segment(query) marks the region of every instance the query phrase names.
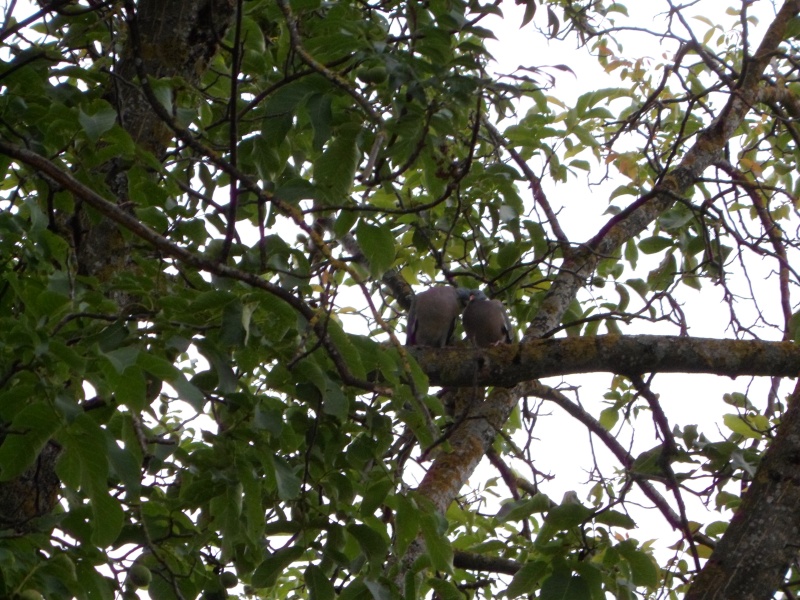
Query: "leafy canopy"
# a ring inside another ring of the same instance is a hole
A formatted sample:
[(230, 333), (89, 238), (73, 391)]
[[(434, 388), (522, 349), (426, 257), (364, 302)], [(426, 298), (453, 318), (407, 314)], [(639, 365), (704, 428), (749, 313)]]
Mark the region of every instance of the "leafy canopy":
[[(746, 1), (717, 21), (701, 12), (714, 1), (668, 11), (643, 24), (620, 3), (526, 0), (511, 4), (455, 0), (363, 2), (304, 0), (87, 2), (6, 4), (0, 29), (0, 488), (0, 596), (16, 598), (132, 598), (141, 587), (154, 599), (241, 596), (272, 598), (510, 597), (585, 598), (680, 597), (725, 528), (785, 408), (777, 385), (760, 396), (721, 382), (713, 392), (731, 405), (714, 426), (697, 425), (695, 414), (668, 415), (651, 380), (622, 368), (582, 406), (575, 391), (529, 386), (489, 435), (487, 460), (478, 471), (460, 453), (482, 387), (464, 389), (474, 408), (449, 415), (434, 376), (468, 359), (465, 347), (420, 355), (400, 345), (412, 285), (453, 284), (482, 289), (503, 302), (525, 338), (647, 333), (682, 335), (713, 318), (686, 309), (686, 304), (724, 305), (728, 320), (710, 336), (795, 340), (798, 331), (791, 298), (797, 195), (795, 17), (763, 78), (761, 96), (722, 141), (701, 135), (743, 88), (755, 43), (772, 16), (750, 14)], [(554, 404), (569, 417), (570, 434), (609, 448), (610, 463), (582, 455), (589, 482), (558, 480), (559, 458), (535, 441)], [(520, 48), (519, 69), (496, 64), (486, 45), (521, 25), (536, 48), (547, 40), (580, 46), (584, 60), (573, 68), (556, 55)], [(575, 74), (614, 81), (575, 98), (559, 97), (556, 83)], [(643, 513), (678, 531), (656, 543), (641, 529)], [(602, 199), (573, 191), (586, 179), (611, 191)], [(635, 216), (649, 202), (662, 208), (650, 220)], [(713, 168), (688, 177), (696, 156)], [(469, 482), (453, 503), (446, 486)]]

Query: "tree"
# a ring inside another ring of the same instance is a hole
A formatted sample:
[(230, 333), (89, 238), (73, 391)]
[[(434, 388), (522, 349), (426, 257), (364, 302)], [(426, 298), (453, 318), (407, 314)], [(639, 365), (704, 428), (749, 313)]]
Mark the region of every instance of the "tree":
[[(662, 17), (646, 24), (630, 22), (623, 4), (525, 0), (521, 24), (533, 36), (574, 41), (615, 84), (566, 102), (549, 87), (571, 67), (527, 56), (525, 68), (499, 74), (486, 45), (512, 6), (463, 0), (408, 2), (188, 0), (54, 1), (34, 7), (7, 2), (0, 34), (4, 64), (0, 70), (0, 424), (0, 584), (4, 598), (131, 598), (143, 587), (153, 599), (241, 596), (334, 598), (459, 597), (463, 596), (761, 598), (798, 593), (796, 532), (800, 526), (800, 409), (788, 382), (800, 369), (794, 301), (798, 181), (798, 0), (787, 1), (771, 13), (747, 1), (729, 8), (729, 20), (717, 25), (696, 8), (664, 3)], [(520, 343), (475, 350), (460, 342), (442, 349), (404, 347), (401, 332), (414, 290), (436, 283), (481, 288), (505, 303), (520, 331)], [(591, 465), (590, 484), (558, 501), (550, 490), (558, 462), (532, 440), (548, 419), (545, 406), (558, 407), (614, 459), (614, 465)], [(697, 426), (694, 415), (673, 416), (658, 394), (670, 384), (662, 372), (718, 375), (717, 391), (732, 406), (713, 432)], [(575, 200), (548, 191), (584, 177), (619, 184), (604, 200), (608, 215), (589, 239), (577, 238), (560, 212)], [(575, 391), (540, 379), (612, 372), (602, 405), (582, 406)], [(685, 303), (721, 303), (731, 317), (713, 338), (692, 337)], [(676, 532), (670, 556), (633, 518), (642, 503)], [(665, 43), (661, 59), (630, 56), (620, 44), (633, 25), (643, 38)], [(728, 381), (744, 375), (771, 379), (764, 394)], [(625, 442), (632, 429), (651, 440), (642, 453)]]

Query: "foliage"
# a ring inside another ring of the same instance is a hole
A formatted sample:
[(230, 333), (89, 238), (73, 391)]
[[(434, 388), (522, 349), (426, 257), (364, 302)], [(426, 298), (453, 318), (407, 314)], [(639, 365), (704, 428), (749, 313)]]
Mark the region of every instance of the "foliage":
[[(399, 343), (410, 288), (436, 282), (483, 288), (504, 302), (522, 331), (539, 316), (564, 263), (574, 257), (585, 231), (558, 216), (582, 211), (583, 198), (548, 199), (587, 176), (613, 184), (602, 208), (616, 224), (681, 164), (736, 89), (759, 19), (734, 6), (721, 24), (702, 16), (690, 25), (682, 9), (652, 25), (671, 44), (660, 59), (637, 58), (623, 47), (626, 6), (601, 2), (523, 1), (519, 15), (500, 19), (515, 7), (464, 0), (401, 2), (242, 1), (217, 49), (182, 72), (140, 71), (171, 59), (175, 48), (148, 46), (144, 3), (86, 1), (9, 5), (0, 32), (0, 258), (0, 479), (6, 486), (28, 475), (48, 441), (58, 444), (59, 504), (51, 511), (36, 510), (22, 523), (0, 514), (0, 597), (23, 598), (38, 590), (46, 599), (132, 597), (141, 588), (153, 599), (244, 597), (376, 598), (407, 597), (520, 596), (593, 598), (679, 597), (727, 525), (785, 408), (775, 387), (761, 400), (726, 382), (716, 388), (730, 408), (706, 431), (689, 415), (670, 423), (650, 380), (624, 371), (613, 377), (601, 405), (584, 408), (566, 392), (549, 389), (519, 403), (458, 500), (443, 513), (420, 482), (428, 470), (427, 451), (442, 468), (461, 431), (413, 355)], [(689, 333), (683, 302), (727, 303), (729, 338), (798, 339), (789, 286), (799, 278), (789, 265), (796, 246), (797, 134), (792, 121), (797, 82), (791, 26), (759, 100), (710, 169), (653, 221), (627, 233), (612, 252), (603, 255), (546, 335), (595, 336), (602, 333)], [(501, 72), (486, 46), (503, 28), (521, 26), (538, 39), (579, 41), (597, 72), (615, 78), (615, 84), (567, 99), (552, 85), (574, 69), (547, 56), (512, 72)], [(544, 402), (562, 407), (614, 455), (613, 468), (590, 464), (590, 485), (555, 502), (557, 462), (533, 444), (534, 424), (548, 422)], [(657, 507), (661, 518), (681, 533), (669, 556), (632, 518), (640, 502)], [(640, 455), (627, 446), (633, 427), (655, 432)], [(143, 102), (159, 128), (135, 128), (134, 102)], [(767, 256), (775, 272), (766, 289), (754, 260)], [(686, 496), (722, 511), (686, 514)], [(45, 169), (14, 148), (27, 150), (50, 162)]]

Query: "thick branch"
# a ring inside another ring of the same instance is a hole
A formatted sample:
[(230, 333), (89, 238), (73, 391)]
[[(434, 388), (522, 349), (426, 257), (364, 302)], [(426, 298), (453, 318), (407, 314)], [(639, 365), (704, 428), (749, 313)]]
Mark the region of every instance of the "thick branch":
[(553, 338), (514, 345), (505, 345), (484, 349), (465, 347), (449, 347), (441, 349), (415, 348), (411, 351), (433, 384), (446, 387), (493, 386), (511, 387), (522, 382), (545, 377), (596, 372), (607, 372), (626, 375), (639, 375), (645, 373), (705, 373), (731, 377), (746, 376), (794, 377), (800, 374), (800, 346), (791, 342), (774, 342), (754, 340), (726, 340), (670, 336), (638, 336), (604, 335), (595, 337)]
[(504, 558), (471, 553), (456, 550), (454, 553), (453, 562), (454, 567), (469, 570), (513, 575), (523, 566), (517, 561)]

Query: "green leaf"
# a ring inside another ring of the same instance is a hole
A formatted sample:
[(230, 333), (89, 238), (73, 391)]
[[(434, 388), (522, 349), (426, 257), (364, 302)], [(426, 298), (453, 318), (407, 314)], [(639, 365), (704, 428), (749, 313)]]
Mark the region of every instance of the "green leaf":
[(497, 514), (497, 519), (501, 522), (519, 521), (528, 519), (532, 514), (544, 512), (551, 508), (552, 504), (551, 500), (544, 494), (538, 493), (535, 496), (518, 500), (504, 502)]
[(324, 145), (331, 137), (333, 117), (331, 107), (332, 104), (330, 94), (325, 94), (321, 93), (311, 95), (307, 101), (307, 109), (314, 133), (313, 143), (313, 147), (318, 150), (322, 149)]
[(119, 501), (109, 494), (107, 480), (109, 473), (109, 461), (108, 456), (109, 442), (106, 431), (102, 429), (86, 414), (79, 414), (71, 423), (65, 433), (64, 451), (78, 463), (80, 469), (79, 474), (81, 487), (88, 492), (93, 517), (91, 521), (92, 533), (92, 542), (102, 547), (110, 545), (117, 539), (124, 522), (124, 513)]
[(606, 600), (606, 595), (604, 591), (605, 583), (605, 575), (607, 572), (607, 565), (593, 562), (582, 561), (577, 563), (570, 563), (576, 574), (581, 577), (589, 588), (591, 600)]
[(715, 521), (706, 526), (706, 534), (711, 537), (718, 537), (724, 534), (727, 530), (730, 524), (728, 522), (720, 521)]
[(644, 281), (640, 279), (636, 278), (637, 279), (630, 279), (626, 280), (626, 284), (637, 292), (637, 294), (645, 300), (650, 290), (649, 284)]
[(143, 368), (147, 372), (158, 379), (169, 381), (173, 380), (179, 373), (178, 369), (170, 362), (159, 356), (145, 352), (141, 352), (138, 356), (137, 364)]
[(279, 575), (294, 562), (300, 558), (305, 552), (304, 548), (297, 546), (292, 546), (277, 551), (267, 558), (255, 569), (250, 582), (254, 588), (266, 588), (274, 586)]
[(522, 22), (520, 26), (521, 28), (528, 24), (533, 18), (535, 14), (537, 5), (535, 0), (524, 0), (525, 6), (525, 10)]
[(103, 102), (102, 105), (98, 105), (89, 115), (80, 108), (78, 118), (80, 123), (88, 138), (93, 142), (97, 142), (102, 135), (113, 127), (116, 122), (117, 116), (116, 110), (107, 103)]
[(32, 465), (47, 442), (58, 430), (61, 424), (59, 417), (49, 406), (41, 402), (35, 402), (21, 409), (14, 417), (0, 447), (0, 481), (8, 481), (21, 475), (26, 469)]
[(317, 565), (309, 565), (304, 573), (304, 579), (308, 592), (308, 596), (309, 600), (334, 600), (336, 593), (333, 585), (322, 570)]
[(612, 510), (607, 510), (599, 513), (595, 516), (595, 521), (606, 525), (628, 529), (632, 529), (636, 527), (636, 524), (630, 516), (620, 512)]
[(139, 349), (132, 347), (123, 347), (104, 353), (104, 356), (111, 362), (118, 374), (122, 374), (129, 366), (136, 364), (139, 353)]
[(138, 498), (141, 491), (141, 465), (139, 461), (132, 451), (128, 448), (121, 447), (111, 439), (107, 438), (107, 449), (110, 467), (115, 475), (124, 483), (128, 495), (132, 498)]
[(306, 179), (294, 177), (281, 182), (275, 191), (275, 196), (285, 201), (294, 203), (306, 199), (315, 199), (317, 196), (317, 191), (314, 185)]
[(601, 411), (599, 421), (602, 426), (609, 432), (615, 426), (618, 421), (619, 417), (619, 410), (614, 407), (607, 407)]
[(115, 391), (115, 398), (118, 403), (126, 406), (133, 411), (139, 412), (145, 410), (147, 403), (146, 392), (147, 394), (147, 382), (143, 370), (135, 366), (127, 368), (122, 374), (112, 373), (108, 375), (108, 383)]
[(674, 281), (677, 274), (677, 262), (673, 252), (669, 252), (662, 261), (659, 266), (648, 274), (648, 284), (651, 289), (657, 291), (663, 291), (668, 289)]
[(357, 578), (350, 582), (344, 590), (339, 595), (339, 600), (376, 600), (362, 578)]
[(366, 258), (369, 262), (372, 277), (378, 279), (393, 266), (396, 254), (393, 235), (390, 228), (384, 225), (376, 226), (360, 220), (356, 228), (356, 237)]
[(259, 22), (246, 15), (243, 15), (241, 25), (241, 36), (247, 43), (247, 47), (257, 52), (263, 53), (267, 47), (264, 38), (264, 33)]
[(351, 232), (358, 218), (358, 212), (354, 210), (341, 210), (334, 223), (333, 230), (337, 238), (341, 238), (345, 235)]
[(76, 565), (76, 579), (80, 584), (80, 589), (85, 592), (87, 597), (91, 599), (106, 600), (114, 600), (115, 596), (111, 586), (111, 579), (94, 570), (91, 565), (87, 565), (85, 561), (82, 561)]
[(740, 392), (729, 393), (723, 394), (723, 401), (726, 403), (741, 409), (755, 410), (755, 408), (748, 398), (747, 395)]
[(167, 380), (175, 389), (181, 399), (182, 399), (192, 406), (198, 413), (201, 412), (206, 401), (206, 398), (202, 391), (189, 381), (186, 378), (183, 373), (177, 373), (176, 377)]
[(69, 297), (64, 294), (49, 290), (44, 290), (35, 298), (35, 307), (38, 314), (44, 315), (48, 315), (52, 317), (58, 315), (60, 309), (63, 307), (65, 308), (69, 306)]
[(617, 12), (626, 16), (629, 14), (626, 6), (622, 4), (618, 3), (613, 3), (607, 8), (607, 12)]
[(51, 339), (48, 344), (48, 348), (51, 354), (56, 357), (58, 361), (68, 366), (71, 371), (79, 374), (83, 374), (87, 365), (87, 361), (72, 347), (57, 339)]
[(92, 502), (92, 522), (93, 530), (91, 539), (94, 544), (101, 548), (108, 546), (114, 543), (122, 529), (125, 516), (122, 508), (118, 500), (111, 496), (105, 488), (99, 489), (92, 486), (91, 496)]
[(347, 419), (349, 410), (349, 402), (348, 398), (342, 391), (341, 386), (332, 381), (330, 378), (326, 377), (323, 381), (326, 387), (322, 390), (323, 398), (323, 412), (328, 415), (334, 416), (340, 421), (344, 421)]
[(364, 583), (374, 600), (393, 600), (393, 597), (388, 587), (381, 582), (368, 579), (364, 579)]
[(539, 583), (549, 568), (548, 562), (539, 560), (537, 561), (526, 562), (514, 576), (507, 589), (505, 590), (504, 595), (510, 598), (514, 598), (534, 593), (539, 587)]
[(265, 331), (265, 335), (268, 340), (274, 343), (284, 340), (289, 332), (297, 327), (297, 315), (294, 309), (284, 301), (269, 294), (260, 294), (258, 298), (260, 306), (260, 311), (258, 315), (258, 321)]
[(230, 292), (222, 290), (213, 290), (200, 293), (194, 298), (189, 307), (189, 311), (194, 313), (211, 310), (217, 310), (222, 308), (235, 301), (238, 298)]
[(763, 437), (763, 432), (767, 431), (769, 427), (768, 419), (762, 415), (749, 415), (743, 416), (735, 414), (725, 414), (723, 417), (724, 424), (732, 431), (747, 438), (754, 439), (759, 439)]
[(293, 114), (304, 99), (318, 89), (326, 89), (327, 86), (317, 78), (313, 77), (305, 77), (298, 80), (291, 82), (286, 85), (279, 87), (275, 93), (271, 94), (265, 105), (265, 114), (267, 118)]
[(658, 223), (666, 230), (672, 230), (681, 228), (695, 218), (695, 214), (685, 206), (680, 205), (667, 211), (658, 217)]
[(351, 340), (351, 336), (347, 334), (338, 322), (331, 320), (328, 325), (328, 333), (338, 350), (346, 361), (351, 374), (356, 377), (362, 379), (366, 377), (366, 372), (361, 359), (361, 353)]
[(436, 578), (428, 578), (428, 584), (434, 591), (436, 593), (436, 597), (442, 600), (464, 600), (464, 595), (452, 582)]
[(631, 577), (635, 585), (640, 586), (644, 586), (652, 590), (658, 588), (660, 579), (658, 567), (652, 557), (634, 546), (633, 542), (627, 540), (615, 546), (631, 567)]
[(219, 343), (224, 347), (228, 349), (244, 346), (245, 335), (243, 305), (238, 300), (227, 305), (223, 308), (219, 334)]
[(365, 516), (373, 515), (383, 503), (388, 493), (392, 488), (394, 483), (391, 479), (387, 478), (374, 483), (368, 487), (364, 494), (360, 509), (360, 513)]
[(403, 495), (396, 496), (397, 507), (395, 515), (395, 545), (397, 554), (402, 555), (408, 547), (411, 542), (417, 537), (420, 525), (420, 511), (416, 506), (411, 499)]
[(432, 510), (423, 514), (420, 521), (420, 526), (425, 542), (425, 546), (427, 554), (430, 558), (432, 566), (436, 570), (448, 573), (452, 571), (453, 554), (453, 550), (449, 541), (446, 536), (447, 526), (447, 520), (440, 514), (436, 511)]
[(314, 181), (326, 201), (331, 204), (341, 205), (347, 202), (355, 181), (355, 173), (360, 155), (357, 145), (357, 136), (360, 130), (359, 128), (349, 127), (342, 130), (328, 146), (319, 159), (314, 163)]
[(632, 240), (628, 240), (624, 246), (624, 256), (625, 260), (629, 262), (634, 270), (637, 264), (639, 254), (637, 244)]
[(553, 508), (548, 512), (543, 524), (535, 540), (535, 545), (540, 545), (545, 543), (551, 539), (557, 532), (570, 529), (586, 521), (591, 515), (591, 510), (579, 503), (567, 501)]
[(639, 474), (662, 476), (664, 475), (664, 467), (663, 462), (665, 457), (663, 445), (659, 445), (642, 452), (638, 455), (631, 466), (631, 470)]
[(645, 254), (654, 254), (672, 246), (674, 242), (671, 238), (667, 238), (662, 236), (653, 236), (639, 240), (638, 247), (641, 252)]
[(388, 543), (379, 532), (365, 524), (350, 524), (346, 530), (356, 541), (361, 550), (373, 569), (379, 571), (385, 560), (388, 549)]
[(299, 495), (301, 486), (301, 481), (284, 459), (278, 456), (272, 455), (270, 458), (274, 469), (279, 497), (283, 500), (293, 500)]
[(150, 80), (150, 84), (155, 97), (161, 105), (167, 112), (172, 113), (174, 106), (174, 95), (172, 85), (168, 80), (164, 79), (162, 80)]
[(237, 388), (238, 382), (230, 356), (230, 353), (222, 350), (211, 340), (207, 339), (198, 341), (196, 345), (200, 354), (206, 358), (216, 374), (216, 388), (223, 393), (233, 393)]
[(572, 574), (568, 569), (562, 568), (557, 570), (543, 582), (539, 596), (540, 600), (587, 600), (590, 596), (591, 592), (588, 584), (581, 576)]

